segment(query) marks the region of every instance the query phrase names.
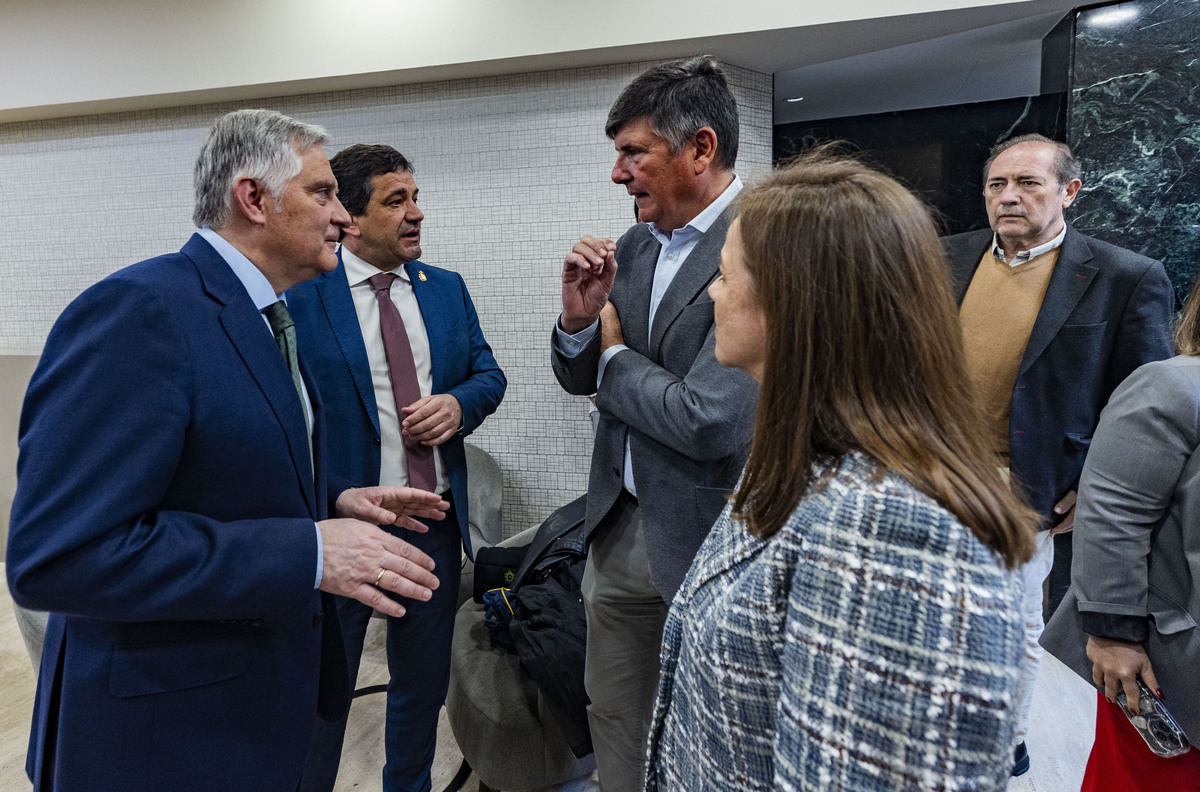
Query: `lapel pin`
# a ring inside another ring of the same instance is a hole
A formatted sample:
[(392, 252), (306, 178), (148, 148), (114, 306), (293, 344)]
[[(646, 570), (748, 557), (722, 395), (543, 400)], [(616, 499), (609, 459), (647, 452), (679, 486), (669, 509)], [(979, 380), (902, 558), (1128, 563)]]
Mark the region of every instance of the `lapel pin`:
[(423, 270), (419, 270), (418, 273), (418, 279), (423, 282), (427, 281), (427, 278)]

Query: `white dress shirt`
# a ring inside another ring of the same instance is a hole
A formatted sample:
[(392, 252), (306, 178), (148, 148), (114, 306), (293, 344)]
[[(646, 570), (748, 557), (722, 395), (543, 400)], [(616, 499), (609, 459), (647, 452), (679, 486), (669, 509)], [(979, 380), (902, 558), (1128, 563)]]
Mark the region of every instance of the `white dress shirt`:
[[(343, 245), (341, 253), (370, 367), (381, 433), (380, 485), (409, 486), (405, 451), (401, 433), (401, 417), (396, 406), (380, 326), (379, 302), (368, 281), (372, 276), (385, 272), (355, 255)], [(401, 266), (393, 270), (395, 276), (389, 294), (400, 314), (410, 343), (422, 397), (432, 394), (432, 368), (430, 344), (421, 312), (406, 268)], [(444, 467), (439, 449), (435, 448), (434, 458), (437, 478), (436, 491), (443, 494), (448, 488)]]

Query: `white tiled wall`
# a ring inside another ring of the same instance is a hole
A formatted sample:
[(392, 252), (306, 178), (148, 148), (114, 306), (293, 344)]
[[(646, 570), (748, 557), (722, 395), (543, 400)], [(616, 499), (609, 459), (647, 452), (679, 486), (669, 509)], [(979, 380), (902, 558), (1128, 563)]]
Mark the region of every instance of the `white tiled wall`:
[[(534, 524), (585, 490), (591, 433), (584, 400), (562, 393), (549, 367), (549, 337), (559, 306), (558, 274), (563, 256), (582, 233), (617, 237), (632, 221), (632, 203), (623, 188), (609, 181), (614, 149), (602, 130), (607, 111), (623, 86), (649, 64), (641, 63), (433, 83), (40, 122), (0, 125), (0, 347), (0, 353), (37, 353), (58, 313), (84, 288), (124, 265), (180, 247), (191, 232), (191, 168), (206, 129), (216, 116), (235, 107), (264, 106), (326, 127), (332, 135), (330, 153), (357, 142), (392, 144), (414, 162), (424, 213), (423, 260), (462, 273), (478, 308), (482, 327), (510, 381), (504, 404), (470, 440), (494, 454), (505, 474), (505, 535)], [(771, 144), (771, 76), (729, 67), (742, 122), (738, 173), (750, 180), (769, 168)]]

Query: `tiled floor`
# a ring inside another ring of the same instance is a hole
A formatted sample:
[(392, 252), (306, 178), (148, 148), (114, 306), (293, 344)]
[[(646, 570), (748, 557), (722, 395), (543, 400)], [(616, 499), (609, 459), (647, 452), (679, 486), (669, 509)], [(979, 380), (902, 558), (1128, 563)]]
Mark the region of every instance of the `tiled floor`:
[[(1033, 770), (1010, 783), (1008, 792), (1071, 792), (1079, 787), (1094, 728), (1094, 695), (1090, 687), (1052, 658), (1048, 657), (1038, 681), (1029, 745)], [(23, 770), (35, 677), (18, 630), (0, 564), (0, 792), (27, 792), (31, 789)], [(371, 694), (355, 701), (348, 728), (347, 743), (336, 792), (373, 792), (380, 789), (380, 769), (383, 762), (382, 731), (384, 694)], [(434, 766), (433, 790), (443, 790), (458, 770), (461, 758), (444, 717), (439, 730), (438, 755)], [(369, 632), (359, 680), (360, 687), (386, 681), (381, 622), (376, 619)], [(562, 789), (558, 792), (594, 792), (598, 787), (589, 780)], [(478, 783), (473, 776), (462, 789), (474, 792)]]

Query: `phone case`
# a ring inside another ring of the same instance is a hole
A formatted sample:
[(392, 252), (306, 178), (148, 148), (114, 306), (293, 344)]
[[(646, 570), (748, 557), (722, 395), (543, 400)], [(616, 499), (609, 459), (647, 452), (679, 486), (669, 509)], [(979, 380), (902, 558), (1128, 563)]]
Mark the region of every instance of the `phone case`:
[(1133, 726), (1140, 734), (1152, 752), (1160, 756), (1170, 758), (1186, 753), (1190, 748), (1190, 743), (1185, 733), (1172, 717), (1163, 704), (1149, 689), (1140, 677), (1137, 679), (1140, 692), (1139, 703), (1139, 714), (1134, 714), (1127, 706), (1126, 696), (1122, 687), (1117, 694), (1117, 701)]

